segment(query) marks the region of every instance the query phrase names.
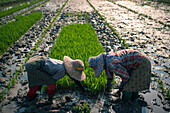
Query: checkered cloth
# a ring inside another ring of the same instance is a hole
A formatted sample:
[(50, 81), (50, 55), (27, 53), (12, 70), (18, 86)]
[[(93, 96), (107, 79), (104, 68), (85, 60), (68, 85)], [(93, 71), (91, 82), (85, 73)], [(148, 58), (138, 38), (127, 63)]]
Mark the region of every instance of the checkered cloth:
[(109, 72), (113, 72), (113, 74), (115, 73), (117, 75), (121, 78), (122, 78), (122, 80), (126, 82), (127, 81), (131, 78), (130, 77), (129, 72), (136, 69), (140, 64), (140, 60), (142, 56), (140, 52), (136, 50), (132, 50), (126, 49), (128, 50), (122, 50), (115, 52), (103, 53), (104, 54), (104, 58), (106, 61), (106, 65), (105, 69), (108, 79), (113, 79), (113, 75)]

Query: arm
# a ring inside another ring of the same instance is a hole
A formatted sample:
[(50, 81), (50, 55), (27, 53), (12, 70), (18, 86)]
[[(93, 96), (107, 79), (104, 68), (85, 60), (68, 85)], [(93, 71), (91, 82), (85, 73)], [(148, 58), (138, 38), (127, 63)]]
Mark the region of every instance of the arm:
[(109, 71), (114, 73), (119, 76), (122, 80), (122, 81), (126, 83), (130, 78), (130, 76), (126, 68), (125, 68), (119, 64), (118, 63), (116, 64), (111, 64), (109, 68), (108, 66), (109, 70), (108, 68)]
[(82, 91), (85, 91), (86, 89), (82, 84), (81, 82), (73, 78), (68, 74), (67, 74), (76, 84), (77, 85), (79, 86)]
[(110, 63), (110, 66), (108, 68), (109, 71), (114, 73), (119, 76), (122, 80), (122, 82), (119, 89), (122, 91), (123, 90), (123, 86), (130, 80), (130, 76), (126, 68), (125, 68), (119, 64), (117, 63), (118, 64), (114, 64)]

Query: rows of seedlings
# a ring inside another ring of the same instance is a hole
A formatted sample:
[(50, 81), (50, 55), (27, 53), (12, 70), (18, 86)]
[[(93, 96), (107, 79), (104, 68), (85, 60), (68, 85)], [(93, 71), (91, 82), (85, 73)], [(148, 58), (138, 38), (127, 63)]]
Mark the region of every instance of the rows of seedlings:
[[(10, 85), (12, 85), (13, 81), (18, 78), (18, 79), (22, 78), (17, 75), (21, 75), (25, 63), (26, 62), (33, 51), (36, 50), (36, 47), (35, 47), (43, 36), (43, 35), (46, 31), (53, 20), (62, 7), (66, 2), (65, 0), (62, 1), (58, 2), (59, 1), (54, 2), (54, 0), (51, 4), (52, 4), (55, 6), (55, 10), (51, 12), (51, 8), (47, 5), (47, 3), (37, 8), (32, 11), (28, 12), (30, 13), (26, 15), (32, 14), (32, 12), (41, 11), (39, 10), (43, 11), (41, 13), (44, 15), (43, 18), (33, 25), (22, 37), (11, 46), (10, 47), (2, 56), (1, 54), (0, 63), (1, 63), (0, 68), (0, 76), (1, 74), (0, 85), (2, 86), (0, 90), (1, 90), (1, 95), (2, 93), (1, 100), (3, 100), (4, 94), (9, 92), (8, 89), (10, 89)], [(49, 5), (50, 3), (50, 2), (48, 3)], [(5, 93), (4, 91), (5, 88)], [(19, 73), (20, 71), (21, 73)], [(21, 80), (20, 82), (22, 82)]]
[(1, 27), (2, 25), (12, 21), (14, 21), (17, 19), (15, 17), (18, 15), (24, 14), (26, 12), (38, 6), (43, 4), (44, 3), (48, 1), (49, 0), (37, 0), (39, 1), (35, 1), (29, 4), (24, 5), (12, 8), (7, 10), (1, 11), (0, 12), (0, 23)]
[(32, 25), (42, 18), (42, 13), (40, 12), (36, 13), (32, 13), (28, 15), (22, 16), (18, 16), (16, 19), (16, 21), (12, 22), (9, 23), (4, 25), (1, 27), (0, 28), (0, 40), (1, 38), (0, 43), (1, 47), (0, 48), (0, 55), (1, 55), (7, 50), (10, 45), (11, 45), (21, 37)]

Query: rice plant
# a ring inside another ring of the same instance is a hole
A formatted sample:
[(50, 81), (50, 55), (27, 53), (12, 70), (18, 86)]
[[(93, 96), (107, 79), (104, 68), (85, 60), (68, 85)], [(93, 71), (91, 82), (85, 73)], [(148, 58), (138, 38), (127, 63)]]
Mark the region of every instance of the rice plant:
[(7, 83), (8, 91), (9, 91), (11, 87), (11, 83), (9, 82)]
[(166, 92), (166, 96), (167, 96), (169, 100), (170, 98), (170, 87), (168, 88), (167, 88)]
[(10, 14), (17, 11), (25, 8), (35, 4), (44, 0), (33, 0), (35, 1), (29, 4), (25, 4), (21, 6), (15, 7), (8, 10), (0, 11), (0, 18)]
[(84, 105), (78, 105), (74, 107), (73, 108), (73, 112), (76, 113), (90, 113), (91, 106), (90, 106), (86, 103), (82, 104)]
[(0, 100), (1, 102), (4, 98), (5, 92), (5, 88), (3, 88), (3, 90), (1, 94), (0, 95)]
[(14, 87), (16, 80), (16, 79), (14, 75), (13, 74), (11, 81), (11, 83)]
[[(91, 93), (92, 94), (97, 94), (99, 91), (104, 89), (105, 88), (106, 80), (106, 76), (104, 72), (99, 78), (95, 78), (93, 69), (89, 68), (88, 65), (88, 58), (90, 58), (92, 56), (96, 56), (99, 54), (104, 52), (104, 50), (99, 42), (95, 33), (95, 31), (90, 24), (73, 24), (69, 26), (64, 26), (59, 34), (58, 38), (57, 39), (55, 43), (54, 41), (54, 45), (51, 51), (50, 57), (57, 59), (62, 60), (64, 56), (68, 56), (73, 59), (79, 59), (83, 61), (84, 65), (84, 71), (86, 75), (86, 79), (82, 82), (84, 86), (86, 86)], [(66, 76), (62, 79), (57, 81), (57, 88), (61, 88), (68, 89), (75, 87), (77, 87), (76, 86), (72, 80), (69, 84), (69, 78), (70, 77)]]
[(6, 24), (1, 27), (0, 28), (0, 55), (4, 54), (2, 53), (5, 52), (10, 45), (11, 45), (23, 35), (32, 25), (42, 17), (42, 15), (39, 11), (38, 13), (33, 13), (29, 15), (21, 16), (17, 17), (16, 20), (16, 21)]

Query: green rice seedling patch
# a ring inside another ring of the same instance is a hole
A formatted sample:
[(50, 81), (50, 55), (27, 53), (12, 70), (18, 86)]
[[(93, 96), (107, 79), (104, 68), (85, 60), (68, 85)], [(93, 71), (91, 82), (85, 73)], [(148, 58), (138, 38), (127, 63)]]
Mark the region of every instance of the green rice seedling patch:
[[(50, 57), (57, 59), (62, 60), (64, 56), (68, 56), (73, 59), (79, 59), (83, 61), (84, 65), (84, 71), (86, 75), (86, 79), (83, 81), (82, 82), (84, 86), (86, 86), (91, 94), (97, 94), (99, 91), (104, 89), (105, 88), (106, 80), (106, 76), (104, 71), (101, 76), (99, 78), (95, 78), (94, 75), (94, 70), (89, 67), (88, 66), (88, 59), (93, 56), (97, 56), (99, 54), (104, 52), (104, 50), (99, 42), (95, 33), (95, 31), (89, 23), (87, 24), (73, 24), (68, 26), (64, 26), (59, 34), (58, 38), (57, 39), (55, 43), (54, 41), (54, 45), (51, 51)], [(65, 77), (57, 81), (57, 88), (64, 89), (68, 89), (77, 87), (73, 81), (70, 82), (68, 76), (65, 76)]]
[(35, 1), (29, 4), (25, 4), (20, 6), (14, 7), (8, 10), (0, 11), (0, 18), (10, 14), (17, 11), (25, 8), (35, 4), (44, 0), (35, 0)]
[(29, 15), (22, 16), (16, 17), (16, 21), (12, 22), (9, 23), (4, 25), (1, 27), (0, 28), (0, 55), (1, 55), (6, 51), (8, 47), (21, 37), (32, 25), (40, 19), (42, 18), (42, 13), (38, 12), (37, 13), (33, 13)]

